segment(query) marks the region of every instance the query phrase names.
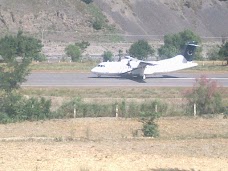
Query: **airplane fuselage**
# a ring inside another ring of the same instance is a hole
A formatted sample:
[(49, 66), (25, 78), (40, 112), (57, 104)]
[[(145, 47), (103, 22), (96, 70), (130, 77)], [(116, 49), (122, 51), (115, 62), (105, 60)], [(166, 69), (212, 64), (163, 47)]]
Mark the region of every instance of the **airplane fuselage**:
[(189, 62), (181, 55), (178, 55), (172, 58), (159, 61), (150, 61), (146, 63), (150, 64), (152, 65), (148, 65), (143, 69), (145, 70), (141, 70), (141, 68), (138, 68), (140, 61), (134, 60), (124, 59), (118, 62), (103, 62), (91, 70), (91, 72), (99, 76), (105, 75), (110, 76), (117, 76), (125, 74), (129, 74), (133, 76), (143, 76), (150, 75), (158, 73), (165, 73), (180, 70), (197, 66), (197, 63)]

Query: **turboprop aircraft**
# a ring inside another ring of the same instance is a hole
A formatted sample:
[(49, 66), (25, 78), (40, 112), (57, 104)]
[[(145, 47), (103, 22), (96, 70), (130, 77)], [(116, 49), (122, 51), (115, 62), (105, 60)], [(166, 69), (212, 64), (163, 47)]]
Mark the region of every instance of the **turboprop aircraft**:
[(170, 72), (176, 71), (193, 67), (197, 66), (198, 64), (193, 62), (194, 53), (198, 45), (194, 42), (192, 42), (187, 44), (183, 53), (174, 57), (168, 59), (157, 61), (146, 61), (138, 60), (134, 58), (127, 56), (123, 59), (121, 61), (115, 62), (103, 62), (99, 64), (90, 71), (95, 74), (99, 77), (103, 76), (124, 76), (129, 75), (133, 77), (138, 77), (144, 80), (145, 80), (148, 75), (165, 73)]

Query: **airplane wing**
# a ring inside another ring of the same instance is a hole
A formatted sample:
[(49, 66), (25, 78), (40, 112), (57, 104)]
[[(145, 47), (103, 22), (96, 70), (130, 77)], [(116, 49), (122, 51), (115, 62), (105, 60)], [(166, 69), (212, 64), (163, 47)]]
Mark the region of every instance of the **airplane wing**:
[(122, 74), (130, 73), (134, 76), (138, 76), (143, 78), (144, 80), (145, 78), (144, 71), (147, 65), (152, 66), (157, 65), (150, 62), (142, 61), (140, 61), (138, 65), (136, 66), (138, 67), (133, 67), (132, 70), (131, 70), (127, 72)]
[(151, 62), (141, 61), (140, 62), (137, 68), (145, 68), (147, 65), (151, 66), (158, 65), (156, 64)]

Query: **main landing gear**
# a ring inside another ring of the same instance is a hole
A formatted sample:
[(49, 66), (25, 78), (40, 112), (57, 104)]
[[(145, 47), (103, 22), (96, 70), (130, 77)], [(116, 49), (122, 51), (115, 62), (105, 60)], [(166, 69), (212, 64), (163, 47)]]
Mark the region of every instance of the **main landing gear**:
[(145, 80), (146, 78), (146, 76), (144, 75), (140, 76), (142, 75), (138, 76), (136, 76), (140, 79)]

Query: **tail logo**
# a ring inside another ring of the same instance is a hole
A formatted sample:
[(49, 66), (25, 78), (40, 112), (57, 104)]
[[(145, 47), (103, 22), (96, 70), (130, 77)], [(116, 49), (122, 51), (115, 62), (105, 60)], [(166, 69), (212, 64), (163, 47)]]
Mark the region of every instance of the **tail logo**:
[(187, 54), (190, 56), (194, 55), (193, 54), (193, 52), (194, 51), (191, 50), (187, 51)]

